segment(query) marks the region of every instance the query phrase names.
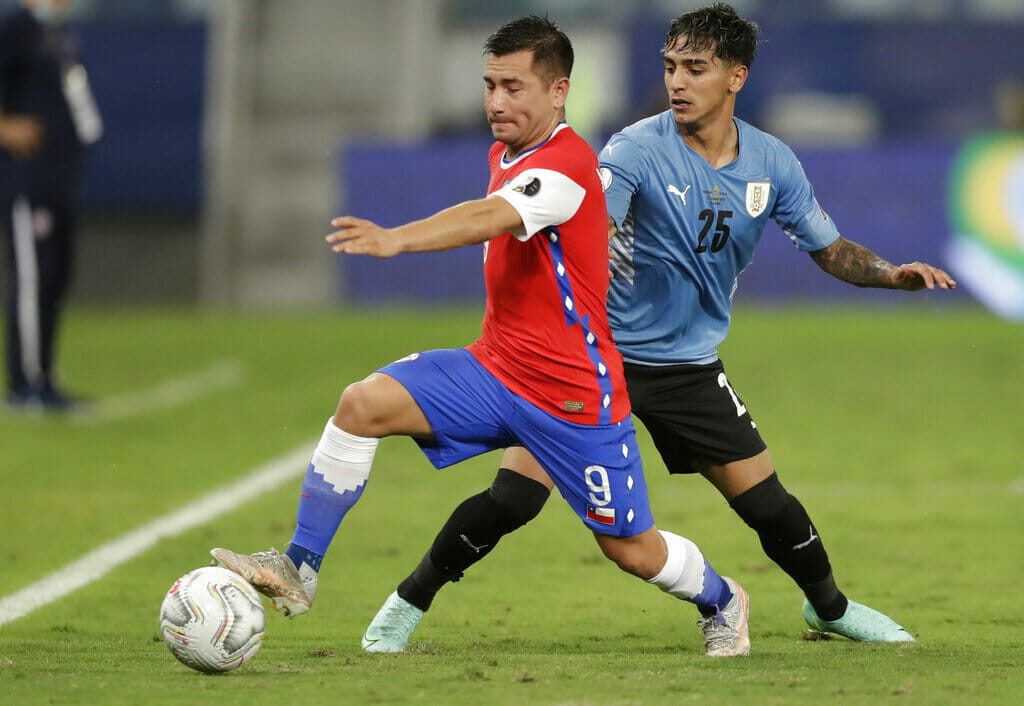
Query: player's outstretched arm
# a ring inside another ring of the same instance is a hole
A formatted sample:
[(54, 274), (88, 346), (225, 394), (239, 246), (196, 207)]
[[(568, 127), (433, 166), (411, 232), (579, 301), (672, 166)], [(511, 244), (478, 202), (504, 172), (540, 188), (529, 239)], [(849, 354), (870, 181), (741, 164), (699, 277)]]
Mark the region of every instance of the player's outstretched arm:
[(335, 218), (330, 224), (338, 230), (326, 236), (325, 240), (335, 253), (363, 254), (381, 258), (388, 258), (401, 253), (440, 251), (483, 243), (523, 224), (518, 212), (502, 198), (485, 198), (464, 202), (439, 212), (425, 219), (394, 228), (385, 229), (370, 221), (349, 216)]
[(830, 245), (820, 250), (808, 253), (821, 269), (839, 279), (856, 286), (897, 289), (912, 291), (923, 289), (954, 289), (957, 283), (944, 271), (920, 261), (897, 266), (880, 257), (861, 245), (841, 237)]

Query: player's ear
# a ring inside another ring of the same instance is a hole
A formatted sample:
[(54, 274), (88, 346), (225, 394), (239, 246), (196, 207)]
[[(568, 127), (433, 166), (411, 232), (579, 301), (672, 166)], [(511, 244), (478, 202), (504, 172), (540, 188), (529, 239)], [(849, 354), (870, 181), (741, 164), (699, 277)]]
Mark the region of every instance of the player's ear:
[(570, 84), (569, 78), (564, 76), (554, 80), (550, 88), (553, 105), (556, 110), (560, 110), (564, 108), (567, 100)]
[(747, 66), (740, 64), (736, 64), (730, 71), (730, 75), (729, 92), (736, 95), (742, 88), (747, 78), (749, 70)]

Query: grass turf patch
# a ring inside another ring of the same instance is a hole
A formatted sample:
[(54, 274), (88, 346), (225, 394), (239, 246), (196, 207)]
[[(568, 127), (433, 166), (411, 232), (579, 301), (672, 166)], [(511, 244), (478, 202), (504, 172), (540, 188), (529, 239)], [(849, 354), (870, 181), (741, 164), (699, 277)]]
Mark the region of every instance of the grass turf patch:
[[(441, 595), (417, 629), (407, 655), (367, 655), (358, 639), (382, 601), (418, 560), (456, 502), (490, 483), (499, 457), (492, 453), (445, 471), (433, 470), (409, 439), (382, 441), (366, 495), (346, 519), (324, 565), (315, 611), (293, 622), (269, 611), (267, 638), (255, 660), (223, 678), (194, 674), (174, 661), (158, 637), (157, 613), (163, 594), (177, 576), (208, 561), (206, 550), (219, 545), (249, 551), (288, 542), (300, 481), (157, 546), (75, 593), (0, 628), (0, 698), (5, 703), (383, 703), (510, 704), (828, 703), (1017, 704), (1024, 694), (1024, 628), (1012, 586), (1024, 560), (1019, 515), (1024, 476), (1018, 465), (1023, 329), (975, 312), (739, 309), (723, 355), (730, 380), (756, 419), (785, 485), (805, 503), (825, 542), (841, 586), (851, 597), (888, 613), (919, 637), (914, 646), (804, 640), (798, 589), (763, 556), (755, 536), (699, 477), (668, 477), (642, 429), (640, 437), (657, 525), (694, 539), (720, 572), (738, 578), (751, 593), (752, 656), (712, 661), (704, 657), (695, 611), (613, 568), (556, 493), (542, 514)], [(229, 360), (245, 371), (241, 382), (174, 407), (90, 426), (59, 419), (0, 418), (0, 512), (4, 518), (0, 596), (8, 595), (96, 547), (317, 437), (345, 385), (414, 350), (468, 344), (479, 334), (479, 312), (378, 311), (300, 316), (211, 315), (165, 312), (71, 312), (64, 337), (63, 376), (80, 391), (103, 400)]]

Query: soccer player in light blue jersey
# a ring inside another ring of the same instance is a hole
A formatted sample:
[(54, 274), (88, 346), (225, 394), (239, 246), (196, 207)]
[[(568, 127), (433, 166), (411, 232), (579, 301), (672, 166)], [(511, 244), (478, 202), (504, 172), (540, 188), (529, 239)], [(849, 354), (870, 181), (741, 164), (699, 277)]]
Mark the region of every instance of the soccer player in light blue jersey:
[[(727, 336), (737, 277), (750, 261), (770, 217), (827, 273), (856, 286), (911, 290), (955, 288), (955, 282), (943, 271), (920, 262), (896, 266), (844, 237), (814, 198), (813, 190), (792, 150), (779, 140), (734, 117), (735, 98), (746, 81), (758, 42), (756, 25), (739, 17), (729, 5), (718, 4), (681, 15), (672, 22), (662, 51), (670, 109), (628, 127), (612, 137), (599, 156), (608, 210), (612, 280), (607, 303), (614, 339), (624, 358), (626, 380), (634, 414), (645, 424), (670, 473), (700, 473), (718, 489), (741, 518), (756, 531), (766, 554), (791, 576), (805, 594), (803, 617), (813, 629), (871, 642), (910, 642), (915, 638), (884, 614), (846, 598), (837, 586), (820, 535), (800, 502), (783, 487), (752, 417), (727, 378), (716, 348)], [(401, 616), (426, 610), (443, 583), (460, 578), (465, 569), (490, 551), (501, 537), (537, 515), (552, 484), (538, 464), (521, 463), (500, 471), (493, 488), (465, 501), (455, 511), (416, 570), (397, 587), (402, 602), (380, 612), (370, 628), (389, 633), (400, 650), (416, 623)], [(513, 493), (503, 479), (514, 472), (524, 477)]]

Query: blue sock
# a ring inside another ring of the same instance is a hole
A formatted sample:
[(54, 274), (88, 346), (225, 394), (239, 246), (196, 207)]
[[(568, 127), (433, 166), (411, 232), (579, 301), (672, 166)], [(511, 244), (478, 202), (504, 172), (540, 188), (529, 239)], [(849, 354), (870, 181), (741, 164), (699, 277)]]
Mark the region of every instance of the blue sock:
[(359, 485), (353, 490), (346, 489), (339, 493), (334, 486), (326, 482), (323, 475), (317, 472), (312, 462), (306, 474), (298, 507), (296, 526), (287, 554), (298, 568), (304, 562), (318, 571), (323, 558), (343, 518), (361, 496), (366, 482)]
[(343, 518), (361, 497), (367, 481), (378, 441), (349, 434), (336, 426), (329, 420), (306, 472), (297, 511), (296, 528), (286, 553), (298, 569), (304, 562), (317, 572), (324, 556)]
[(294, 565), (298, 568), (304, 563), (311, 567), (316, 572), (318, 572), (322, 562), (323, 556), (297, 544), (293, 541), (289, 546), (285, 553), (292, 561)]
[(705, 617), (709, 617), (724, 609), (732, 598), (733, 594), (727, 583), (720, 577), (705, 559), (705, 566), (704, 583), (702, 591), (691, 599), (697, 606), (701, 614)]

